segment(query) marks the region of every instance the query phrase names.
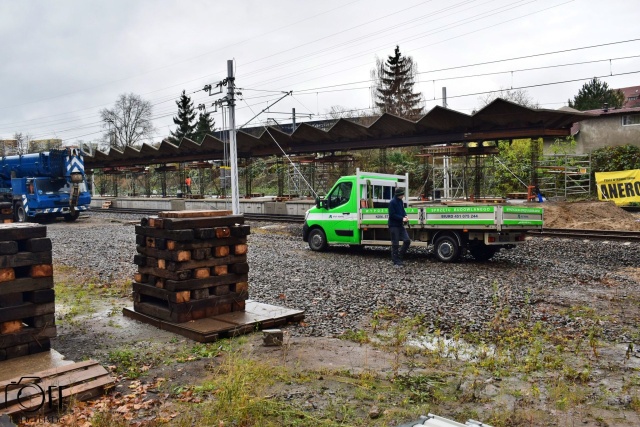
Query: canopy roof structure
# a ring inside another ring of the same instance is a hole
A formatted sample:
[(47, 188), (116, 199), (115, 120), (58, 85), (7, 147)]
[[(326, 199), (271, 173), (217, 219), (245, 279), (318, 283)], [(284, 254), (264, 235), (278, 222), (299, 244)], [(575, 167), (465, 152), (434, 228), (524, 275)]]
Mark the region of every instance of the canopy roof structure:
[[(413, 146), (427, 146), (441, 144), (546, 137), (563, 137), (569, 135), (572, 124), (593, 116), (583, 113), (558, 110), (532, 109), (501, 99), (497, 99), (474, 114), (469, 115), (437, 106), (415, 122), (388, 114), (384, 114), (368, 127), (347, 119), (340, 119), (326, 131), (305, 123), (300, 124), (293, 133), (285, 133), (275, 127), (266, 127), (258, 136), (241, 131), (237, 132), (238, 158), (264, 157), (281, 154), (283, 150), (288, 155)], [(139, 149), (128, 147), (123, 151), (112, 149), (105, 153), (97, 151), (92, 155), (85, 155), (85, 167), (90, 169), (101, 168), (146, 165), (223, 159), (225, 142), (208, 134), (200, 144), (185, 138), (177, 145), (164, 141), (157, 147), (145, 144)]]

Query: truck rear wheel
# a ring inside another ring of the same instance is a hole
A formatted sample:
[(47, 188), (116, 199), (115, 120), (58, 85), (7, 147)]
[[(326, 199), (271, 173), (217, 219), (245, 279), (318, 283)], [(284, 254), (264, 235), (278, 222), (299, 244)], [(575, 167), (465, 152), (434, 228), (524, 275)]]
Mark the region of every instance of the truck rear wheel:
[(327, 242), (326, 235), (322, 229), (319, 228), (315, 228), (309, 232), (308, 243), (311, 250), (316, 251), (322, 251), (326, 250), (328, 246)]
[(72, 222), (79, 218), (79, 211), (75, 210), (73, 210), (69, 213), (64, 215), (64, 220), (67, 222)]
[(494, 247), (485, 245), (484, 243), (479, 245), (474, 245), (469, 247), (469, 250), (474, 259), (478, 261), (487, 261), (491, 259), (498, 251), (498, 249)]
[(446, 235), (438, 239), (435, 244), (435, 254), (438, 259), (443, 262), (452, 262), (458, 259), (460, 253), (460, 249), (457, 241), (455, 237)]
[(14, 218), (16, 222), (27, 222), (28, 219), (23, 205), (22, 202), (16, 202), (15, 206), (14, 207)]

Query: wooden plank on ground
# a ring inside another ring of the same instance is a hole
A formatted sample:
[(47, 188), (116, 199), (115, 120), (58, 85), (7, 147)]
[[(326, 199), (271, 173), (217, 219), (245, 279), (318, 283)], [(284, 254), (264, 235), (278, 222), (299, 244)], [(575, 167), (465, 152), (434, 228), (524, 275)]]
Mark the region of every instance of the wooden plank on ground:
[(158, 217), (163, 218), (183, 218), (206, 217), (212, 217), (227, 216), (232, 215), (232, 211), (226, 210), (186, 210), (182, 211), (164, 211), (158, 213)]
[[(22, 377), (0, 382), (1, 390), (7, 390), (5, 406), (3, 407), (2, 412), (10, 415), (37, 409), (41, 406), (43, 397), (47, 403), (42, 406), (45, 411), (49, 410), (47, 396), (50, 386), (52, 391), (53, 404), (53, 410), (57, 409), (59, 390), (64, 402), (72, 397), (76, 400), (86, 400), (104, 392), (105, 388), (114, 385), (114, 380), (105, 368), (95, 361), (91, 360), (84, 362), (80, 362), (30, 374), (32, 378)], [(35, 385), (24, 387), (24, 383)], [(46, 396), (41, 396), (43, 391)]]

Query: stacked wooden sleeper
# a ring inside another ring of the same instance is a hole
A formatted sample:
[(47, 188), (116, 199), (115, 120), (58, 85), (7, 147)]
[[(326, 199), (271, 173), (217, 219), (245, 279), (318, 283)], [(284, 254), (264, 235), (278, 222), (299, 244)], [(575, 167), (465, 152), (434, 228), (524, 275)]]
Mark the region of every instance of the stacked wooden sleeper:
[(13, 212), (12, 203), (10, 202), (1, 202), (0, 200), (0, 224), (5, 223), (12, 223), (13, 221)]
[(133, 285), (134, 311), (171, 322), (181, 323), (236, 311), (244, 311), (248, 293), (247, 237), (250, 231), (250, 227), (244, 224), (244, 216), (233, 215), (228, 211), (177, 211), (160, 213), (157, 217), (144, 218), (136, 229), (137, 254), (133, 259), (138, 268)]
[(55, 295), (53, 287), (52, 245), (50, 239), (46, 237), (46, 226), (14, 223), (16, 224), (0, 224), (0, 360), (8, 359), (50, 350), (50, 338), (56, 337), (55, 314)]

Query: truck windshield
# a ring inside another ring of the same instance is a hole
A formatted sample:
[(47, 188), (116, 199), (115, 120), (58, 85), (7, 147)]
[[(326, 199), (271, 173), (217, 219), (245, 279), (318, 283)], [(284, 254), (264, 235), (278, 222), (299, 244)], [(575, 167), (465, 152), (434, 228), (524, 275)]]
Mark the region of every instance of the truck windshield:
[(350, 198), (352, 186), (352, 182), (342, 182), (335, 187), (329, 196), (329, 202), (331, 207), (342, 205), (348, 202)]

